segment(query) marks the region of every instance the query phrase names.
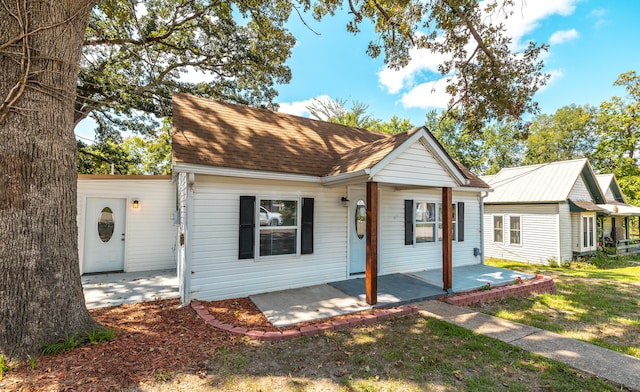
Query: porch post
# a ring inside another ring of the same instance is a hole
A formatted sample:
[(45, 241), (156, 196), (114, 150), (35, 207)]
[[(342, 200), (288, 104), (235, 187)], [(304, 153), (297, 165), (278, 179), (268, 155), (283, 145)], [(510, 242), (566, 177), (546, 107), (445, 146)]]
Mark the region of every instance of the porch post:
[(452, 287), (452, 232), (453, 228), (452, 223), (452, 188), (444, 187), (442, 191), (442, 259), (443, 289), (449, 291)]
[(377, 287), (378, 265), (378, 186), (377, 182), (367, 182), (366, 189), (366, 268), (365, 272), (366, 302), (370, 305), (375, 305), (377, 302)]

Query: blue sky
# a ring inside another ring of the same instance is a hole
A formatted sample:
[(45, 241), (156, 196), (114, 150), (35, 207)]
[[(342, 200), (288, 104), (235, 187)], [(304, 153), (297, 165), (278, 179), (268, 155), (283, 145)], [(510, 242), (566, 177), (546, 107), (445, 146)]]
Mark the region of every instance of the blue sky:
[[(401, 118), (409, 118), (415, 126), (424, 124), (425, 114), (431, 109), (442, 109), (449, 99), (443, 92), (444, 83), (434, 71), (441, 58), (422, 51), (413, 52), (413, 59), (407, 67), (399, 71), (386, 69), (381, 59), (371, 59), (364, 52), (373, 33), (371, 28), (363, 24), (361, 33), (355, 36), (344, 29), (350, 17), (345, 8), (332, 17), (327, 17), (318, 23), (309, 16), (304, 20), (317, 34), (308, 29), (294, 12), (289, 25), (297, 40), (291, 57), (287, 63), (293, 72), (290, 84), (278, 86), (279, 95), (276, 99), (281, 111), (308, 117), (305, 107), (311, 104), (314, 98), (327, 97), (359, 101), (368, 105), (370, 114), (385, 121), (396, 115)], [(613, 87), (613, 83), (619, 74), (632, 70), (640, 71), (640, 26), (640, 0), (516, 0), (517, 12), (507, 21), (508, 33), (512, 38), (516, 49), (524, 47), (529, 41), (550, 43), (550, 50), (544, 55), (545, 71), (552, 75), (549, 84), (535, 95), (543, 113), (552, 114), (559, 108), (570, 104), (585, 105), (597, 105), (615, 95), (624, 95), (624, 88)], [(93, 139), (93, 128), (90, 120), (84, 120), (76, 129), (76, 135)]]
[[(530, 41), (550, 43), (549, 51), (544, 55), (545, 72), (552, 74), (550, 82), (535, 96), (543, 113), (551, 114), (561, 107), (572, 104), (584, 104), (597, 105), (615, 95), (624, 95), (624, 88), (613, 87), (613, 83), (620, 73), (640, 68), (639, 20), (640, 12), (640, 0), (516, 0), (517, 12), (508, 21), (508, 32), (517, 48), (522, 47)], [(310, 31), (297, 19), (293, 19), (290, 26), (297, 39), (297, 44), (289, 61), (293, 76), (290, 84), (279, 87), (280, 96), (275, 100), (280, 104), (280, 111), (307, 116), (305, 108), (314, 98), (327, 97), (361, 101), (369, 105), (369, 110), (375, 117), (387, 121), (394, 115), (411, 120), (414, 125), (422, 125), (427, 111), (433, 108), (439, 109), (446, 105), (448, 97), (441, 92), (444, 86), (439, 75), (432, 72), (439, 59), (424, 52), (414, 52), (414, 59), (407, 68), (397, 72), (386, 69), (381, 59), (372, 60), (365, 53), (370, 31), (365, 30), (357, 36), (347, 33), (344, 27), (349, 18), (345, 9), (334, 17), (318, 22), (310, 18), (305, 20), (320, 36)], [(431, 92), (435, 84), (437, 93)]]

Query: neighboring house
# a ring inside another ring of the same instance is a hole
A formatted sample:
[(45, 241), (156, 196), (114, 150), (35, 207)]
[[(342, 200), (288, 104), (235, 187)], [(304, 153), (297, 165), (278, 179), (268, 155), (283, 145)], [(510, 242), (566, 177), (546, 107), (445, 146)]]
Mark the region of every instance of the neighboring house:
[(77, 216), (80, 269), (81, 273), (120, 272), (133, 272), (176, 268), (176, 258), (174, 251), (176, 246), (176, 187), (170, 176), (86, 175), (78, 175)]
[[(611, 232), (628, 225), (628, 217), (640, 215), (640, 208), (627, 205), (613, 176), (597, 176), (586, 158), (567, 161), (504, 169), (495, 175), (480, 177), (494, 189), (484, 200), (485, 256), (509, 260), (538, 263), (546, 263), (550, 261), (568, 261), (577, 256), (594, 254), (598, 248), (599, 243), (604, 243)], [(601, 186), (606, 187), (604, 192)]]
[(633, 242), (637, 242), (640, 237), (640, 207), (632, 206), (626, 203), (625, 197), (621, 190), (614, 174), (604, 174), (602, 175), (597, 175), (598, 184), (605, 195), (606, 204), (598, 206), (606, 210), (607, 215), (602, 214), (599, 218), (598, 233), (598, 239), (604, 245), (609, 247), (624, 248), (630, 250), (639, 250), (640, 245), (636, 246)]
[(394, 136), (377, 132), (175, 93), (173, 99), (173, 173), (177, 178), (179, 218), (178, 272), (182, 302), (187, 303), (192, 299), (210, 300), (238, 297), (365, 276), (368, 303), (376, 303), (377, 274), (443, 269), (443, 289), (451, 288), (451, 270), (453, 266), (482, 263), (482, 195), (489, 190), (486, 184), (448, 156), (442, 147), (424, 127)]

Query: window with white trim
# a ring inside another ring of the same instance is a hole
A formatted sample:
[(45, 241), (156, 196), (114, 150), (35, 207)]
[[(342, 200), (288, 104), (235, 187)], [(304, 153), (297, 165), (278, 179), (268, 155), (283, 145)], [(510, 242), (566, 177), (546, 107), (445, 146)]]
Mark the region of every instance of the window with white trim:
[(252, 259), (271, 256), (313, 254), (313, 234), (314, 198), (257, 198), (253, 196), (240, 196), (240, 203), (239, 259)]
[[(457, 221), (456, 216), (457, 216), (456, 209), (456, 203), (452, 203), (452, 234), (451, 238), (454, 242), (456, 239), (456, 225)], [(443, 216), (442, 209), (442, 204), (438, 202), (438, 240), (442, 242), (442, 214)]]
[(504, 231), (503, 216), (501, 215), (494, 215), (493, 218), (493, 241), (497, 243), (503, 243), (504, 239)]
[(424, 202), (415, 202), (415, 243), (435, 242), (436, 236), (436, 203)]
[(594, 229), (595, 231), (594, 216), (584, 216), (583, 219), (583, 248), (594, 248)]
[(510, 244), (517, 245), (521, 245), (521, 216), (510, 216), (509, 218), (510, 228), (509, 226), (510, 232)]
[(298, 254), (299, 234), (300, 228), (298, 200), (286, 199), (259, 199), (259, 210), (258, 214), (259, 224), (259, 231), (257, 247), (259, 250), (259, 256), (269, 256), (293, 254)]

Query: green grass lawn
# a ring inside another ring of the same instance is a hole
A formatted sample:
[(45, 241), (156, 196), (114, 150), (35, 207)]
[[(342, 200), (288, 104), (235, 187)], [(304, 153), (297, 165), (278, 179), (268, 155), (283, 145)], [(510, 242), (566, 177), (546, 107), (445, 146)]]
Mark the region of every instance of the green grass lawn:
[(587, 263), (574, 263), (561, 266), (546, 266), (500, 260), (486, 260), (488, 265), (525, 272), (542, 274), (552, 276), (559, 291), (553, 294), (540, 294), (525, 298), (510, 298), (488, 304), (474, 306), (477, 310), (506, 319), (537, 327), (618, 351), (640, 358), (640, 266), (632, 263), (640, 262), (640, 258), (630, 259), (595, 260), (600, 267)]
[(497, 340), (475, 334), (465, 329), (434, 319), (411, 315), (375, 325), (310, 337), (298, 338), (282, 342), (264, 343), (247, 341), (239, 348), (219, 350), (212, 358), (203, 377), (186, 377), (156, 386), (155, 390), (169, 390), (177, 385), (190, 390), (269, 391), (523, 391), (557, 390), (568, 391), (599, 391), (616, 390), (616, 387), (575, 370), (564, 364), (535, 355)]

